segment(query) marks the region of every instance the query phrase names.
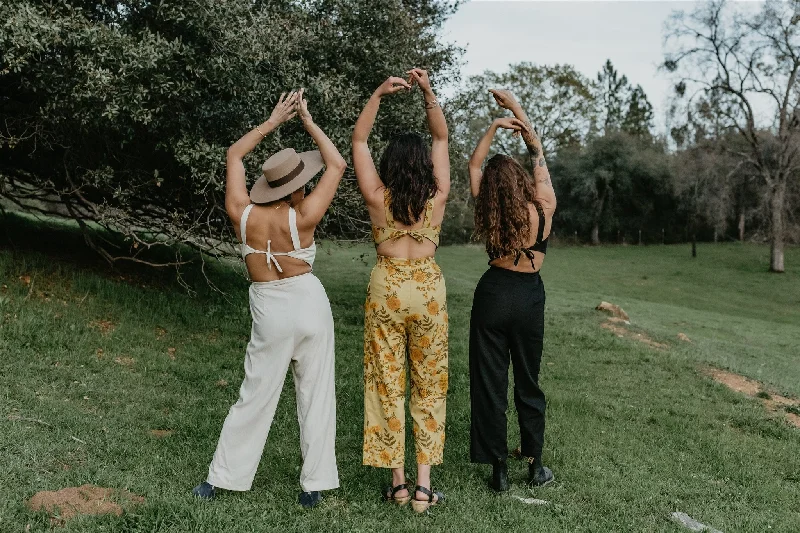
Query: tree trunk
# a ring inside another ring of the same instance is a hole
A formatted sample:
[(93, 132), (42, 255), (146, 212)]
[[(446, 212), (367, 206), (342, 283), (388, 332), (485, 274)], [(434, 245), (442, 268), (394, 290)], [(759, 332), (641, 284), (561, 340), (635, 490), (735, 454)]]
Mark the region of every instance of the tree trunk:
[(770, 190), (771, 232), (770, 238), (771, 244), (770, 272), (784, 273), (784, 216), (786, 184), (785, 180), (776, 180), (774, 187)]
[(745, 211), (743, 207), (739, 215), (738, 229), (739, 233), (739, 241), (742, 242), (744, 241), (745, 231)]
[(604, 205), (606, 194), (606, 189), (604, 188), (602, 192), (599, 196), (596, 202), (594, 216), (593, 224), (591, 234), (591, 245), (600, 245), (599, 232), (599, 225)]

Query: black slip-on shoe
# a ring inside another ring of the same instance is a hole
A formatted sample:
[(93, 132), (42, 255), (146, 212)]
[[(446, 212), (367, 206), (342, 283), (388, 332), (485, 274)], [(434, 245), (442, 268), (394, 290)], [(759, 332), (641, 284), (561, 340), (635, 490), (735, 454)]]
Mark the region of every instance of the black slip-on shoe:
[(196, 497), (203, 499), (210, 500), (214, 499), (216, 495), (214, 485), (209, 484), (206, 480), (192, 490), (192, 494)]
[(542, 487), (554, 481), (554, 474), (549, 468), (538, 464), (531, 464), (529, 467), (529, 485), (533, 487)]
[(322, 499), (321, 491), (311, 491), (309, 492), (301, 492), (299, 495), (298, 500), (301, 506), (306, 509), (310, 509), (314, 507), (320, 503)]
[(504, 492), (509, 490), (510, 486), (508, 478), (508, 467), (506, 461), (497, 459), (493, 464), (493, 468), (492, 477), (490, 483), (490, 487), (497, 492)]

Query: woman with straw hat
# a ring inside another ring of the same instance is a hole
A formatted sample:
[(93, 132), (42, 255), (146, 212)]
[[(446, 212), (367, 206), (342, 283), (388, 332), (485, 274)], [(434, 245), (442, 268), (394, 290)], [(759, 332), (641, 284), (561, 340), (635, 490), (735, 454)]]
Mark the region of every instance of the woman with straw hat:
[[(322, 285), (312, 272), (315, 255), (314, 231), (330, 204), (347, 165), (332, 142), (312, 120), (302, 90), (281, 96), (269, 119), (246, 134), (228, 149), (225, 208), (242, 243), (242, 255), (252, 282), (249, 290), (252, 330), (245, 358), (245, 376), (238, 401), (228, 411), (206, 481), (193, 489), (193, 495), (208, 499), (215, 497), (215, 488), (246, 492), (251, 487), (275, 412), (287, 370), (291, 367), (295, 384), (303, 463), (300, 475), (300, 504), (311, 508), (321, 500), (320, 491), (337, 488), (339, 483), (335, 454), (334, 329), (329, 301)], [(287, 148), (273, 155), (263, 164), (262, 174), (248, 194), (243, 159), (265, 136), (298, 114), (320, 151), (300, 152)], [(313, 191), (306, 196), (304, 187), (325, 166), (325, 171)]]

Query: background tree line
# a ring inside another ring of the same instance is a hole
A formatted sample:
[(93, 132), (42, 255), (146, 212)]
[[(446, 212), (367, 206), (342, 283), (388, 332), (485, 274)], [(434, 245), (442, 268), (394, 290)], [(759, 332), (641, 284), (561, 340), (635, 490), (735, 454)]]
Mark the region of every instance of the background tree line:
[[(0, 6), (0, 201), (19, 208), (70, 217), (86, 228), (99, 225), (127, 238), (125, 247), (99, 241), (87, 230), (88, 242), (109, 260), (152, 261), (146, 250), (179, 243), (211, 253), (226, 253), (233, 238), (222, 205), (225, 148), (251, 126), (264, 118), (283, 89), (305, 86), (315, 118), (349, 160), (350, 132), (363, 103), (384, 78), (416, 66), (428, 67), (435, 82), (449, 81), (457, 90), (444, 104), (450, 126), (454, 186), (442, 237), (445, 243), (469, 242), (473, 230), (466, 162), (480, 135), (500, 112), (487, 90), (494, 87), (510, 88), (519, 98), (542, 137), (560, 203), (553, 228), (556, 240), (595, 243), (651, 243), (746, 239), (771, 242), (770, 269), (782, 272), (784, 242), (800, 243), (800, 12), (797, 2), (766, 1), (756, 18), (744, 16), (724, 0), (713, 0), (670, 20), (664, 69), (676, 76), (669, 135), (655, 132), (653, 110), (643, 89), (618, 72), (609, 59), (591, 80), (569, 65), (519, 63), (502, 73), (486, 72), (459, 82), (460, 48), (437, 40), (437, 31), (458, 6), (440, 0), (310, 0), (306, 1), (198, 0), (191, 2), (22, 0)], [(367, 237), (369, 221), (351, 174), (345, 180), (322, 229), (328, 236), (346, 240)], [(377, 155), (394, 132), (412, 129), (425, 132), (423, 111), (417, 93), (387, 99), (371, 140)], [(311, 147), (299, 124), (290, 124), (260, 144), (247, 165), (255, 179), (260, 161), (282, 146)], [(494, 148), (529, 164), (522, 142), (503, 133), (497, 136)]]

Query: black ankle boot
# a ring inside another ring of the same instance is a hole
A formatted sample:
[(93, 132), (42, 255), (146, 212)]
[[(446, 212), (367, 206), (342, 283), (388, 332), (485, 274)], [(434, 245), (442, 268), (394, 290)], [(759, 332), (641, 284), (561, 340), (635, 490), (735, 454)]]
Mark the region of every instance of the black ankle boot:
[(529, 486), (539, 487), (544, 486), (550, 483), (554, 480), (554, 474), (549, 468), (542, 465), (540, 460), (536, 460), (529, 465)]
[(204, 481), (193, 489), (192, 494), (196, 497), (203, 499), (210, 500), (214, 499), (216, 495), (215, 492), (215, 487), (208, 483)]
[(508, 491), (510, 488), (508, 477), (508, 473), (507, 462), (502, 459), (498, 459), (493, 464), (493, 471), (490, 485), (495, 491), (500, 492)]
[(314, 507), (320, 503), (322, 499), (321, 491), (304, 491), (299, 494), (298, 500), (302, 507), (306, 509), (310, 509)]

